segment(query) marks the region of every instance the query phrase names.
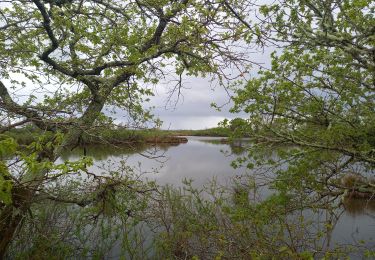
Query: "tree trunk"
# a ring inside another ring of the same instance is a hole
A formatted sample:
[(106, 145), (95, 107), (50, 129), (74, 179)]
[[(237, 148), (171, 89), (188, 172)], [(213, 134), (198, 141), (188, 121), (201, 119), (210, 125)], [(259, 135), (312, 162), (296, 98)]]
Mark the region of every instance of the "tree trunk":
[(2, 211), (0, 218), (0, 232), (1, 236), (0, 241), (0, 259), (4, 259), (7, 249), (15, 234), (17, 230), (21, 225), (22, 220), (30, 207), (34, 192), (28, 189), (24, 188), (17, 188), (15, 187), (12, 191), (12, 195), (13, 203), (5, 207)]

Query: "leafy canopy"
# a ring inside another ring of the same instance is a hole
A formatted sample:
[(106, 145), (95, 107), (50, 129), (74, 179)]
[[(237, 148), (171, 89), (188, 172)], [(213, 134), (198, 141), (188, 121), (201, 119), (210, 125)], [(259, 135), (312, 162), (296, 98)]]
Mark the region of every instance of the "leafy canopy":
[[(262, 37), (274, 46), (281, 48), (272, 53), (270, 68), (261, 68), (257, 77), (248, 81), (245, 87), (237, 90), (233, 112), (244, 111), (249, 117), (243, 128), (243, 133), (252, 136), (256, 142), (249, 151), (250, 162), (249, 166), (268, 164), (272, 165), (282, 163), (283, 167), (279, 168), (279, 187), (283, 182), (285, 192), (292, 186), (301, 184), (306, 188), (331, 193), (332, 189), (342, 192), (346, 187), (339, 179), (346, 175), (351, 174), (367, 178), (374, 175), (375, 155), (375, 54), (374, 50), (375, 42), (374, 30), (375, 26), (374, 11), (375, 6), (373, 1), (331, 1), (315, 0), (293, 1), (286, 0), (270, 5), (260, 7), (261, 22), (255, 26), (264, 33)], [(365, 185), (357, 189), (364, 191), (372, 191), (371, 185)], [(278, 150), (278, 156), (270, 156), (269, 149)], [(268, 151), (261, 157), (262, 150)]]

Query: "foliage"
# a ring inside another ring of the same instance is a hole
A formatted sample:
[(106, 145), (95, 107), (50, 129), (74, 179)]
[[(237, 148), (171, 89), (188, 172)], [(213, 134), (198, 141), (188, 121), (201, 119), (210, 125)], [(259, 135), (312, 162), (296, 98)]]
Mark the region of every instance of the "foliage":
[(8, 205), (12, 203), (11, 192), (13, 183), (11, 180), (9, 171), (4, 161), (2, 161), (8, 157), (13, 155), (17, 148), (17, 143), (11, 138), (7, 136), (2, 136), (0, 143), (0, 205), (3, 204)]
[(229, 123), (229, 126), (231, 130), (232, 131), (236, 131), (237, 129), (242, 127), (242, 126), (246, 124), (246, 121), (244, 119), (240, 118), (234, 118), (236, 119), (232, 119)]
[[(325, 210), (316, 209), (307, 214), (305, 210), (298, 207), (306, 201), (303, 196), (289, 197), (274, 195), (266, 199), (259, 201), (256, 187), (239, 183), (224, 187), (214, 182), (209, 183), (203, 188), (194, 188), (192, 181), (186, 181), (184, 187), (176, 188), (169, 186), (159, 187), (150, 182), (146, 182), (132, 169), (123, 162), (119, 168), (114, 170), (110, 163), (103, 168), (120, 180), (113, 193), (106, 193), (106, 198), (101, 195), (107, 184), (86, 184), (86, 190), (78, 192), (81, 185), (75, 184), (76, 180), (69, 180), (70, 190), (62, 194), (66, 201), (50, 200), (45, 205), (33, 204), (33, 216), (28, 216), (20, 234), (12, 242), (8, 256), (19, 258), (29, 257), (48, 258), (93, 258), (97, 259), (108, 257), (139, 259), (246, 259), (250, 258), (271, 259), (276, 256), (280, 259), (342, 258), (348, 256), (369, 257), (374, 253), (372, 249), (357, 245), (353, 247), (348, 245), (328, 247), (338, 213), (336, 205), (327, 206)], [(84, 206), (74, 206), (68, 202), (74, 192), (74, 199), (89, 202)], [(97, 200), (90, 200), (92, 194)], [(94, 192), (87, 193), (92, 187)]]
[[(152, 209), (154, 209), (154, 225), (160, 224), (156, 238), (157, 258), (194, 259), (299, 259), (343, 258), (349, 255), (362, 258), (366, 255), (361, 247), (357, 245), (328, 246), (333, 227), (337, 220), (336, 216), (337, 210), (335, 204), (327, 205), (325, 210), (316, 209), (307, 213), (305, 209), (301, 209), (299, 205), (306, 205), (305, 196), (288, 197), (276, 194), (260, 201), (256, 199), (260, 194), (251, 186), (235, 183), (230, 187), (224, 187), (212, 182), (202, 189), (193, 187), (191, 182), (187, 182), (183, 188), (177, 189), (170, 187), (164, 187), (161, 198)], [(328, 218), (320, 218), (320, 214), (324, 215)], [(370, 248), (367, 252), (373, 252)]]
[[(282, 165), (277, 172), (275, 188), (286, 190), (303, 188), (307, 191), (318, 191), (322, 196), (343, 194), (346, 188), (342, 181), (345, 175), (354, 175), (367, 180), (368, 184), (356, 187), (351, 187), (353, 191), (364, 192), (370, 196), (374, 191), (371, 181), (374, 175), (375, 155), (374, 131), (375, 127), (374, 85), (375, 59), (373, 50), (374, 42), (374, 1), (292, 1), (286, 0), (274, 4), (260, 7), (261, 22), (253, 25), (263, 32), (262, 37), (274, 46), (281, 46), (280, 50), (274, 51), (271, 56), (271, 68), (259, 68), (257, 77), (249, 80), (244, 88), (238, 88), (234, 101), (233, 112), (245, 112), (249, 117), (247, 122), (243, 122), (242, 134), (251, 136), (255, 143), (249, 150), (249, 167), (269, 165), (275, 171), (277, 165)], [(269, 153), (270, 148), (274, 151), (273, 155)], [(290, 181), (297, 179), (302, 182)]]
[[(31, 143), (24, 140), (14, 153), (1, 164), (1, 200), (5, 203), (0, 206), (0, 259), (4, 255), (20, 224), (36, 203), (42, 203), (35, 198), (41, 194), (53, 192), (49, 188), (53, 186), (65, 193), (68, 189), (62, 180), (67, 176), (76, 177), (91, 161), (85, 157), (76, 162), (55, 163), (67, 147), (77, 147), (82, 141), (83, 134), (95, 127), (113, 127), (113, 120), (108, 114), (108, 110), (123, 109), (134, 128), (144, 125), (153, 118), (145, 103), (153, 93), (153, 86), (163, 80), (168, 82), (171, 72), (180, 79), (171, 89), (179, 93), (184, 76), (206, 76), (210, 74), (222, 82), (222, 69), (230, 63), (237, 63), (245, 58), (230, 51), (235, 44), (231, 37), (242, 33), (242, 29), (233, 23), (226, 23), (227, 16), (223, 3), (182, 0), (178, 1), (86, 0), (78, 1), (6, 0), (0, 2), (1, 13), (0, 22), (0, 83), (1, 133), (26, 125), (32, 125), (40, 135), (33, 137)], [(5, 150), (7, 143), (3, 142), (0, 151)], [(81, 203), (74, 200), (70, 204)], [(47, 196), (46, 202), (52, 198)]]
[(139, 259), (144, 258), (150, 253), (145, 241), (149, 234), (144, 229), (146, 219), (144, 215), (151, 197), (155, 191), (155, 183), (144, 181), (139, 174), (123, 162), (118, 165), (108, 164), (103, 165), (102, 174), (106, 173), (107, 177), (91, 175), (88, 182), (84, 176), (73, 178), (67, 176), (63, 178), (65, 189), (59, 189), (57, 185), (49, 188), (48, 193), (38, 195), (36, 199), (46, 201), (42, 204), (36, 203), (31, 207), (32, 215), (26, 216), (18, 236), (14, 238), (8, 251), (8, 257), (17, 259), (30, 258), (47, 259), (78, 258), (89, 258), (100, 259), (106, 256), (119, 256)]

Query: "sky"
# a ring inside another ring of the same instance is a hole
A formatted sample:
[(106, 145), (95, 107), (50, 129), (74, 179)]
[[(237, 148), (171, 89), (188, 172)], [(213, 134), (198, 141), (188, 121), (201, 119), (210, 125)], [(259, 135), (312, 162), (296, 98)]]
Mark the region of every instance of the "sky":
[[(165, 86), (156, 86), (155, 96), (151, 100), (150, 105), (155, 106), (153, 113), (163, 121), (162, 129), (187, 129), (192, 130), (216, 127), (220, 122), (226, 118), (229, 120), (238, 117), (246, 118), (246, 114), (233, 114), (228, 111), (234, 104), (230, 101), (230, 97), (233, 93), (228, 94), (224, 87), (218, 85), (214, 86), (210, 81), (210, 78), (191, 78), (184, 79), (182, 95), (176, 104), (166, 105), (168, 95)], [(258, 63), (265, 67), (270, 67), (270, 53), (276, 49), (267, 47), (265, 50), (252, 53), (250, 58), (254, 63)], [(257, 73), (258, 67), (254, 66), (245, 77), (250, 78), (255, 77)], [(222, 106), (221, 111), (218, 111), (210, 105), (215, 102), (218, 106)]]
[[(231, 104), (228, 104), (230, 98), (228, 94), (222, 86), (212, 87), (209, 79), (201, 78), (189, 78), (185, 80), (183, 91), (177, 103), (172, 101), (168, 105), (167, 100), (168, 95), (164, 89), (160, 89), (156, 91), (155, 96), (151, 101), (151, 105), (155, 106), (154, 114), (163, 121), (162, 129), (202, 129), (214, 127), (223, 119), (233, 117), (228, 111)], [(211, 106), (213, 102), (219, 105), (225, 105), (220, 112)], [(176, 95), (172, 98), (176, 100), (177, 96)]]
[[(170, 89), (171, 85), (158, 85), (153, 88), (155, 96), (151, 97), (149, 102), (143, 104), (144, 108), (153, 107), (151, 111), (155, 117), (163, 121), (161, 129), (170, 129), (174, 130), (179, 129), (203, 129), (217, 127), (218, 123), (226, 118), (233, 118), (239, 116), (229, 113), (229, 109), (233, 105), (230, 101), (230, 97), (226, 90), (221, 86), (213, 86), (208, 78), (195, 78), (192, 77), (184, 79), (181, 94), (177, 101), (177, 94), (175, 94), (169, 99), (168, 89)], [(121, 123), (126, 125), (128, 118), (125, 112), (116, 110), (116, 114), (111, 114), (117, 124)], [(216, 103), (218, 106), (222, 106), (221, 112), (211, 106), (212, 103)]]
[[(168, 103), (168, 89), (172, 86), (164, 85), (156, 85), (154, 92), (155, 96), (151, 97), (150, 103), (143, 104), (145, 108), (154, 107), (153, 114), (163, 122), (161, 129), (167, 129), (176, 130), (180, 129), (194, 130), (211, 128), (219, 125), (217, 124), (225, 119), (230, 120), (237, 117), (247, 118), (245, 113), (235, 114), (229, 112), (229, 109), (234, 105), (229, 96), (234, 93), (217, 84), (213, 84), (209, 78), (198, 78), (188, 77), (183, 80), (183, 88), (180, 97), (176, 103), (177, 93), (172, 97), (172, 101)], [(258, 53), (253, 55), (252, 60), (261, 63), (265, 66), (269, 65), (269, 50), (264, 53)], [(122, 112), (117, 111), (117, 115), (111, 115), (115, 120), (116, 123), (126, 123), (126, 115)], [(257, 68), (256, 67), (251, 71), (244, 77), (250, 78), (255, 76)], [(220, 111), (211, 106), (212, 102), (221, 107)]]

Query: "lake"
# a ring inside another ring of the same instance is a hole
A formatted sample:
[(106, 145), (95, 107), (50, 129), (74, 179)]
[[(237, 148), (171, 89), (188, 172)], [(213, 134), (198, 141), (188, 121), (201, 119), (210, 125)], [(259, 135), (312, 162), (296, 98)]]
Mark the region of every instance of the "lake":
[[(144, 178), (155, 180), (159, 185), (170, 184), (176, 186), (181, 186), (183, 179), (193, 179), (193, 186), (200, 187), (214, 179), (218, 182), (225, 185), (230, 185), (232, 179), (245, 174), (252, 174), (244, 168), (233, 169), (230, 164), (242, 152), (238, 147), (220, 142), (222, 138), (202, 137), (188, 137), (188, 143), (173, 146), (167, 145), (149, 146), (137, 147), (133, 149), (108, 146), (95, 146), (86, 148), (87, 155), (94, 157), (94, 165), (89, 169), (98, 172), (103, 168), (109, 168), (117, 164), (122, 160), (126, 160), (126, 163), (136, 168), (139, 173), (143, 173)], [(325, 246), (330, 247), (336, 244), (342, 245), (347, 244), (359, 245), (369, 247), (375, 247), (375, 201), (347, 200), (341, 208), (337, 212), (337, 220), (333, 228), (332, 232), (325, 237), (323, 242)], [(318, 222), (328, 217), (324, 209), (313, 213), (306, 211), (302, 214)], [(67, 159), (74, 160), (83, 154), (83, 149), (76, 149), (61, 157), (63, 161)], [(261, 192), (263, 197), (271, 192), (266, 188)], [(361, 258), (352, 254), (351, 258)]]

